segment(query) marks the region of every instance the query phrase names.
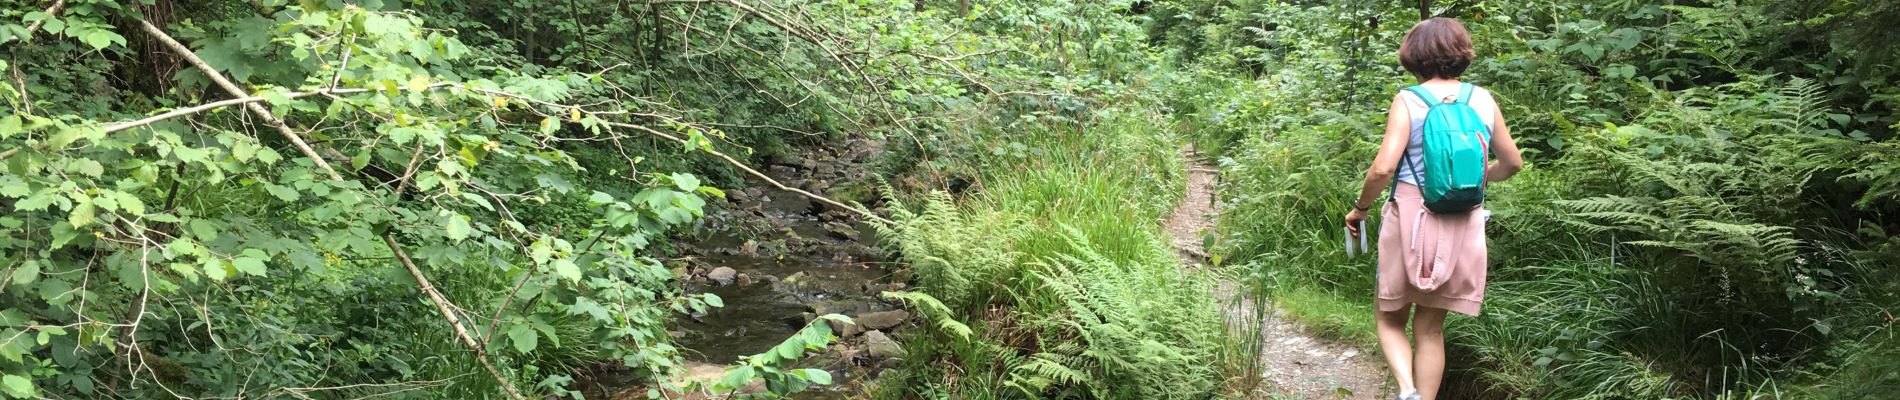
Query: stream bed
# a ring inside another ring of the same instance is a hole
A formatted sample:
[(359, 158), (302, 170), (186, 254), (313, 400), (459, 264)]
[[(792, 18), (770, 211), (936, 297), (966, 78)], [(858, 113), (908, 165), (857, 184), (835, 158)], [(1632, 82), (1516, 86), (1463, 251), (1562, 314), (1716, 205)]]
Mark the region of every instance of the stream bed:
[[(679, 318), (670, 329), (685, 356), (691, 379), (713, 381), (742, 356), (757, 354), (771, 349), (821, 315), (836, 313), (860, 319), (858, 326), (832, 325), (839, 340), (823, 352), (811, 353), (787, 368), (823, 368), (832, 374), (834, 383), (793, 396), (802, 399), (829, 399), (862, 392), (863, 379), (896, 365), (896, 343), (887, 334), (908, 324), (911, 315), (897, 304), (879, 299), (880, 292), (907, 289), (908, 271), (884, 261), (887, 256), (878, 248), (875, 228), (851, 211), (819, 203), (795, 193), (778, 190), (763, 182), (749, 181), (750, 187), (726, 190), (728, 200), (708, 217), (708, 233), (682, 239), (683, 256), (668, 262), (688, 293), (710, 293), (719, 296), (726, 306)], [(876, 142), (854, 140), (839, 148), (806, 149), (804, 159), (772, 162), (764, 171), (780, 183), (835, 198), (870, 202), (868, 174), (860, 165), (881, 150)], [(595, 378), (585, 389), (589, 398), (646, 398), (635, 377), (607, 374)]]

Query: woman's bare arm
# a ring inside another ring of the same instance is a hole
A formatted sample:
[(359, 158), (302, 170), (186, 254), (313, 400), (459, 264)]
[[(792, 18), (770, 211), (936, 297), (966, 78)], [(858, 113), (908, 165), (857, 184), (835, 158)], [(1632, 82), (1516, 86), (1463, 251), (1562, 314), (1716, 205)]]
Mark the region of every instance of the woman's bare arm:
[(1389, 108), (1385, 132), (1380, 146), (1371, 166), (1366, 173), (1360, 194), (1354, 205), (1369, 208), (1394, 177), (1399, 163), (1409, 143), (1411, 126), (1409, 112), (1403, 101), (1404, 93), (1395, 95)]
[(1486, 180), (1490, 182), (1501, 182), (1507, 180), (1523, 169), (1523, 162), (1520, 151), (1515, 143), (1500, 107), (1494, 113), (1494, 120), (1496, 124), (1496, 129), (1492, 138), (1492, 145), (1491, 152), (1496, 156), (1496, 160), (1486, 171)]

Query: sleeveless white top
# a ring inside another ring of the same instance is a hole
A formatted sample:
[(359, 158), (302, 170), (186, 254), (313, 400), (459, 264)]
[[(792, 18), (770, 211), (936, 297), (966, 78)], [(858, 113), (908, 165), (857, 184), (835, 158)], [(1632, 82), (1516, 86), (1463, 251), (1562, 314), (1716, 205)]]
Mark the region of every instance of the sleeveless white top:
[[(1410, 136), (1406, 151), (1406, 157), (1402, 158), (1396, 172), (1396, 176), (1399, 181), (1416, 185), (1418, 181), (1423, 162), (1422, 145), (1422, 129), (1425, 117), (1430, 106), (1409, 90), (1401, 90), (1399, 94), (1407, 108), (1410, 121)], [(1495, 117), (1498, 111), (1498, 105), (1488, 89), (1475, 86), (1469, 104), (1479, 114), (1480, 120), (1494, 132), (1496, 131)], [(1461, 83), (1434, 83), (1421, 85), (1429, 92), (1433, 94), (1437, 102), (1445, 98), (1458, 96)]]

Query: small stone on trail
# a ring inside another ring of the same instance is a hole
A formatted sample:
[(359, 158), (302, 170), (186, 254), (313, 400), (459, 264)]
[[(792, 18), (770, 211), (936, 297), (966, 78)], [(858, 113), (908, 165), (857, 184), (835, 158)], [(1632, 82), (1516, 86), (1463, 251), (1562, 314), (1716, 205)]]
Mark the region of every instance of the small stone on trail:
[(753, 285), (754, 281), (750, 274), (743, 273), (739, 273), (736, 277), (736, 283), (740, 286), (748, 286)]
[(910, 318), (910, 313), (904, 310), (892, 310), (862, 314), (854, 318), (855, 321), (866, 329), (879, 330), (886, 330), (901, 324)]
[(903, 351), (899, 344), (880, 331), (869, 331), (864, 333), (864, 338), (869, 354), (872, 358), (889, 358), (902, 357)]
[(718, 267), (707, 274), (707, 278), (723, 286), (733, 284), (737, 276), (737, 271), (729, 267)]

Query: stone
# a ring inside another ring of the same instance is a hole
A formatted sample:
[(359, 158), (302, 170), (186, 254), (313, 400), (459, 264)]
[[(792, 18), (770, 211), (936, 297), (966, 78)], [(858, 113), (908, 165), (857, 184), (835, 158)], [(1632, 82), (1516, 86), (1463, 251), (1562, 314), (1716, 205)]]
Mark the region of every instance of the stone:
[(726, 285), (730, 285), (734, 283), (738, 275), (737, 271), (729, 267), (717, 267), (707, 274), (707, 278), (722, 286)]
[(873, 358), (894, 358), (903, 356), (903, 351), (901, 347), (897, 342), (890, 338), (883, 332), (872, 330), (864, 333), (864, 340), (869, 355)]
[(821, 300), (806, 305), (808, 310), (818, 315), (838, 314), (845, 315), (851, 315), (868, 312), (873, 309), (873, 304), (871, 300), (865, 299), (842, 298), (838, 299)]
[(743, 273), (739, 273), (736, 277), (735, 282), (740, 286), (749, 286), (754, 283), (754, 279), (749, 274)]
[(834, 334), (842, 338), (856, 336), (864, 332), (862, 325), (850, 323), (846, 323), (838, 320), (830, 319), (824, 321), (830, 326)]
[(781, 196), (768, 197), (764, 208), (769, 211), (774, 211), (785, 214), (807, 214), (813, 212), (813, 203), (811, 199), (801, 195), (795, 194), (789, 194)]
[(858, 230), (847, 224), (839, 222), (831, 222), (824, 225), (829, 236), (836, 239), (850, 241), (857, 241), (860, 234)]
[(904, 310), (892, 310), (888, 311), (876, 312), (861, 314), (853, 318), (858, 324), (866, 329), (877, 330), (888, 330), (901, 324), (908, 320), (911, 316), (909, 312)]

